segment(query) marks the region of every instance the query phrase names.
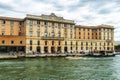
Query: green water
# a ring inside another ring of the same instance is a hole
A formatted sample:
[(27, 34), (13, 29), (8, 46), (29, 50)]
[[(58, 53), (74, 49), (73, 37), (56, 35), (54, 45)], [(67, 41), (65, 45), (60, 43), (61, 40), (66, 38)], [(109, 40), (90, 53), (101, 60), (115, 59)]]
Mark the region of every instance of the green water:
[(43, 58), (31, 59), (7, 60), (0, 60), (0, 80), (120, 80), (120, 56), (115, 56), (117, 57), (101, 58), (85, 58), (78, 60), (68, 60), (64, 58)]

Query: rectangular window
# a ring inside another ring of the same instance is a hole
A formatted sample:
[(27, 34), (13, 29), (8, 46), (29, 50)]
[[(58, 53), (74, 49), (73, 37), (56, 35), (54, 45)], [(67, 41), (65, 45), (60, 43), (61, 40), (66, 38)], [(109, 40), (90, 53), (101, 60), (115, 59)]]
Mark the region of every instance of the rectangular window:
[(3, 31), (2, 34), (3, 35), (6, 33)]
[(6, 23), (5, 20), (2, 20), (2, 24), (5, 24)]
[(23, 22), (18, 22), (18, 26), (21, 27), (22, 23)]
[(5, 30), (5, 25), (2, 25), (2, 30)]
[(40, 32), (37, 32), (37, 36), (40, 37)]
[(59, 31), (61, 28), (59, 25), (58, 27)]
[(65, 38), (67, 38), (67, 34), (65, 34)]
[(48, 25), (48, 22), (44, 22), (44, 25)]
[(13, 30), (13, 26), (11, 24), (10, 29)]
[(67, 27), (67, 24), (64, 24), (64, 27)]
[(37, 24), (40, 24), (40, 21), (37, 21)]
[(52, 26), (54, 26), (54, 23), (52, 23)]
[(14, 35), (14, 32), (10, 32), (10, 35)]
[(34, 26), (30, 25), (30, 29), (34, 28), (32, 27)]
[(13, 26), (14, 25), (14, 21), (10, 21), (10, 26)]
[(33, 23), (32, 19), (31, 21), (30, 19), (30, 25), (34, 24)]
[(32, 36), (32, 31), (30, 31), (30, 36)]
[(70, 30), (72, 30), (72, 24), (70, 27)]
[(62, 26), (60, 25), (62, 24), (58, 23), (58, 27)]
[(72, 34), (70, 34), (70, 38), (72, 39)]
[[(14, 26), (14, 21), (10, 21), (10, 30), (13, 30)], [(10, 33), (11, 35), (13, 34), (11, 33)]]
[(19, 36), (21, 36), (21, 32), (19, 32)]

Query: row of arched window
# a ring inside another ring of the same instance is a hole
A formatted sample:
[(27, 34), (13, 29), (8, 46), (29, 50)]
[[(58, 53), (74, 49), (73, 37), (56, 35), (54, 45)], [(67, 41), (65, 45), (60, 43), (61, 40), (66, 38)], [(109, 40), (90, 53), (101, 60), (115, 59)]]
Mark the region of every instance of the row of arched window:
[[(2, 44), (5, 44), (7, 42), (4, 40), (2, 40)], [(11, 40), (11, 44), (14, 44), (14, 40)], [(22, 41), (18, 42), (21, 44), (24, 42)]]

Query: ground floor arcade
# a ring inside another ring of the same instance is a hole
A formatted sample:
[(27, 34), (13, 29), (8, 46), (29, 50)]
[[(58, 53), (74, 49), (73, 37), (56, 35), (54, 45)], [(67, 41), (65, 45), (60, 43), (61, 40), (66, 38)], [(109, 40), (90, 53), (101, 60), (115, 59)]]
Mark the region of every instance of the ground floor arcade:
[(4, 53), (15, 52), (25, 52), (25, 46), (0, 46), (0, 53)]

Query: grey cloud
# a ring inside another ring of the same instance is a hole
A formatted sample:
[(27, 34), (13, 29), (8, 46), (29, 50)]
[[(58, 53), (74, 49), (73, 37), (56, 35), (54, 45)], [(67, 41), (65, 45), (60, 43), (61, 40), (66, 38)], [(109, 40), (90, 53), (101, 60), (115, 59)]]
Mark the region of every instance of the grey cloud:
[(11, 5), (0, 3), (0, 9), (4, 10), (5, 12), (5, 10), (14, 12), (25, 13), (24, 11), (15, 10), (13, 6)]
[(12, 6), (1, 3), (0, 4), (0, 8), (3, 9), (9, 10), (13, 10), (13, 7)]
[(97, 16), (91, 15), (87, 14), (89, 15), (82, 15), (83, 19), (86, 21), (91, 21), (97, 18), (95, 17)]
[(110, 9), (102, 9), (98, 11), (98, 14), (108, 14), (112, 12), (112, 10)]

